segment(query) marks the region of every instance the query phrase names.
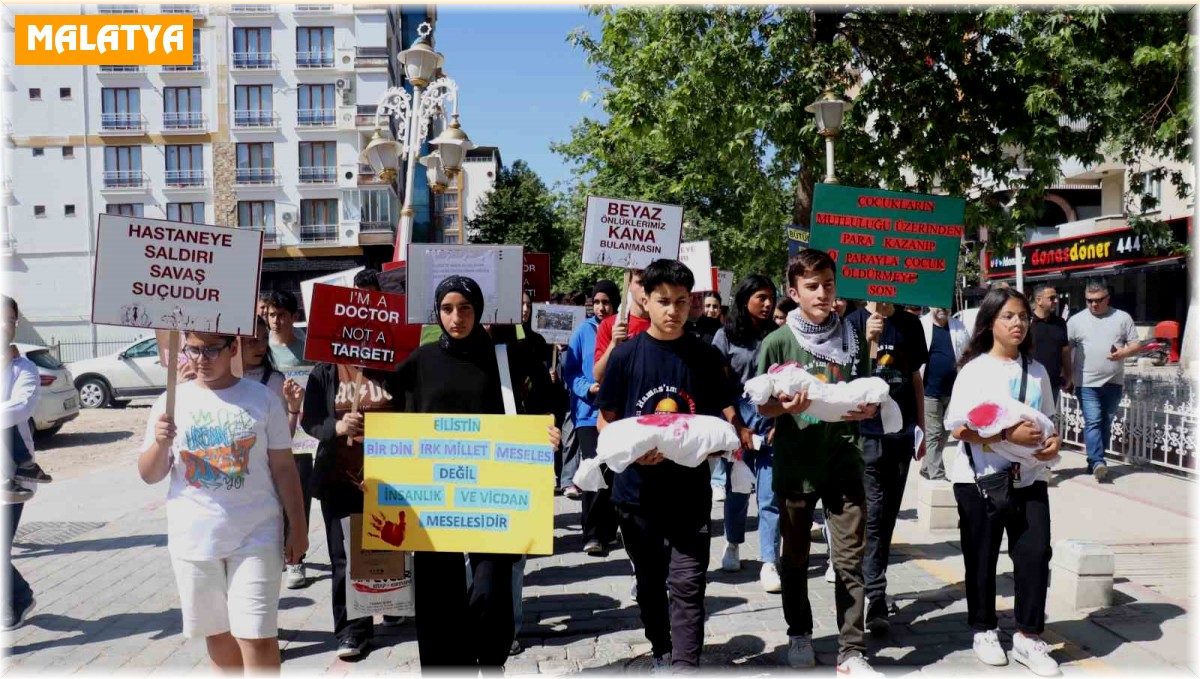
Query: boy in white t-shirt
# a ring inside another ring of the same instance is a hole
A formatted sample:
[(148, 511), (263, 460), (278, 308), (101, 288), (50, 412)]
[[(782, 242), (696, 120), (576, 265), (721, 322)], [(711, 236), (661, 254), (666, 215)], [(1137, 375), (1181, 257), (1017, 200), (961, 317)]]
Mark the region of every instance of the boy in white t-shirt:
[[(262, 384), (234, 376), (230, 367), (239, 347), (232, 336), (185, 332), (183, 352), (195, 369), (196, 379), (177, 386), (174, 418), (165, 413), (165, 393), (152, 408), (138, 462), (139, 475), (149, 484), (170, 477), (167, 506), (168, 542), (180, 596), (185, 637), (205, 638), (212, 663), (221, 670), (278, 668), (280, 664), (277, 617), (284, 553), (289, 564), (297, 561), (307, 548), (307, 531), (299, 476), (291, 454), (288, 418), (280, 399)], [(290, 522), (285, 542), (281, 504)]]

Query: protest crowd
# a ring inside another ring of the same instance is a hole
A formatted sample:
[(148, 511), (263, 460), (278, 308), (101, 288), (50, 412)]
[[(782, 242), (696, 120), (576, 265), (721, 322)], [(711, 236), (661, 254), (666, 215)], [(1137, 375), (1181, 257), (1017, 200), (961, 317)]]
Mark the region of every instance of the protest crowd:
[[(1044, 639), (1051, 540), (1048, 482), (1061, 443), (1053, 420), (1060, 391), (1078, 387), (1097, 413), (1088, 431), (1089, 471), (1102, 481), (1111, 383), (1136, 343), (1122, 312), (1108, 309), (1104, 284), (1088, 287), (1089, 310), (1061, 329), (1037, 307), (1055, 292), (995, 288), (986, 294), (970, 327), (950, 317), (950, 309), (848, 298), (839, 291), (840, 267), (825, 249), (806, 248), (790, 256), (781, 287), (768, 271), (751, 273), (726, 292), (677, 258), (656, 257), (590, 289), (550, 295), (545, 338), (529, 291), (522, 294), (518, 322), (496, 322), (493, 284), (454, 274), (430, 282), (431, 299), (419, 301), (433, 317), (422, 342), (401, 339), (402, 316), (384, 271), (360, 270), (350, 286), (317, 286), (302, 330), (301, 300), (286, 290), (261, 294), (250, 329), (182, 328), (167, 343), (176, 382), (153, 404), (138, 449), (137, 472), (149, 485), (166, 481), (168, 540), (186, 637), (203, 640), (215, 668), (278, 671), (279, 589), (310, 586), (306, 562), (313, 498), (319, 501), (332, 572), (328, 631), (346, 660), (367, 653), (378, 625), (415, 625), (422, 668), (497, 671), (518, 651), (526, 557), (548, 552), (554, 494), (580, 502), (583, 553), (603, 560), (622, 547), (655, 672), (690, 672), (702, 667), (711, 542), (721, 549), (720, 570), (737, 571), (756, 558), (761, 588), (780, 595), (779, 625), (787, 629), (790, 668), (814, 667), (814, 616), (808, 571), (814, 539), (830, 554), (824, 581), (834, 590), (839, 676), (878, 676), (867, 656), (867, 634), (886, 636), (889, 628), (888, 562), (910, 464), (917, 463), (924, 478), (951, 484), (957, 502), (973, 653), (987, 666), (1019, 663), (1041, 677), (1060, 673)], [(9, 551), (22, 508), (38, 484), (53, 481), (35, 463), (27, 422), (37, 371), (11, 348), (4, 373)], [(996, 567), (1005, 534), (1014, 566), (1016, 630), (1007, 653), (998, 634)], [(325, 322), (368, 323), (368, 333), (398, 355), (388, 362), (379, 351), (316, 350), (331, 337)], [(478, 493), (445, 490), (425, 478), (377, 478), (382, 465), (438, 457), (432, 473), (479, 485)], [(34, 607), (34, 593), (12, 565), (5, 627), (19, 627)], [(529, 438), (494, 436), (494, 460), (464, 432), (486, 432), (490, 418), (524, 422)], [(499, 533), (518, 542), (441, 542), (437, 536), (469, 529)], [(398, 434), (399, 416), (429, 418), (440, 440)], [(507, 503), (549, 507), (526, 536), (526, 519), (499, 511)], [(758, 510), (759, 553), (743, 554), (751, 495)], [(11, 345), (18, 303), (4, 298), (4, 338)], [(389, 555), (399, 557), (363, 576), (355, 559)], [(945, 469), (940, 451), (955, 440), (965, 462)], [(485, 477), (505, 457), (505, 482), (484, 488)], [(722, 503), (724, 534), (711, 535), (713, 503)], [(348, 585), (366, 581), (393, 584), (365, 590)], [(434, 509), (485, 507), (486, 513)]]

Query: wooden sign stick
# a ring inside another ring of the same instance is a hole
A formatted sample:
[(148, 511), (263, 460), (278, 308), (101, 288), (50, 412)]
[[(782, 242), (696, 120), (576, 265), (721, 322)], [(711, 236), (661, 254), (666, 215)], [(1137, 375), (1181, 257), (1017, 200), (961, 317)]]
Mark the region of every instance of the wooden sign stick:
[[(357, 375), (355, 379), (352, 395), (352, 413), (358, 413), (359, 411), (361, 389), (364, 378), (362, 368), (356, 367)], [(347, 444), (352, 446), (354, 442), (353, 437), (348, 435), (347, 440)]]
[(177, 381), (178, 363), (178, 356), (180, 348), (180, 333), (172, 331), (169, 335), (168, 349), (167, 382), (165, 413), (173, 419)]
[(624, 299), (620, 309), (620, 322), (627, 324), (628, 320), (632, 297), (630, 289), (632, 278), (632, 270), (626, 269), (624, 273)]

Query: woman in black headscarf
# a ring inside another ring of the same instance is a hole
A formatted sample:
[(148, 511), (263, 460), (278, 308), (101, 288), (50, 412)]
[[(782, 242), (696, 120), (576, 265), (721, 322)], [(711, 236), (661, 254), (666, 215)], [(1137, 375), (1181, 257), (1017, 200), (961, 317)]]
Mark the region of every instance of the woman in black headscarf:
[[(422, 668), (471, 667), (502, 669), (513, 641), (514, 623), (511, 579), (517, 555), (473, 553), (469, 555), (472, 578), (468, 589), (462, 553), (416, 552), (414, 570), (419, 652)], [(496, 343), (478, 321), (484, 310), (484, 297), (477, 283), (468, 277), (453, 276), (441, 282), (436, 291), (437, 318), (443, 333), (437, 344), (420, 346), (398, 369), (397, 388), (403, 391), (408, 412), (458, 414), (506, 414), (496, 353)], [(543, 393), (549, 386), (548, 374), (532, 360), (506, 337), (502, 342), (508, 346), (509, 369), (517, 413), (539, 412)], [(558, 448), (559, 431), (550, 426), (549, 435), (551, 446)]]

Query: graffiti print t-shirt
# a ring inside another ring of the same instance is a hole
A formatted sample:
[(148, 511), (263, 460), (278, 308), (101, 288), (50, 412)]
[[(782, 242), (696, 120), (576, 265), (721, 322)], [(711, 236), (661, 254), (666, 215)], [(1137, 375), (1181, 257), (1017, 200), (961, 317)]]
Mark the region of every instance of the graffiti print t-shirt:
[[(678, 340), (665, 341), (656, 339), (648, 333), (642, 333), (614, 349), (597, 397), (597, 405), (602, 410), (615, 411), (620, 419), (658, 413), (687, 413), (722, 417), (723, 409), (734, 405), (734, 389), (724, 372), (724, 361), (718, 352), (698, 338), (686, 334)], [(630, 509), (639, 508), (642, 513), (669, 516), (684, 521), (706, 522), (711, 508), (710, 470), (708, 463), (690, 469), (667, 460), (651, 466), (633, 464), (615, 478), (612, 495), (613, 503)]]
[[(177, 386), (175, 416), (177, 433), (172, 446), (172, 463), (167, 503), (169, 553), (177, 559), (200, 561), (226, 558), (243, 548), (274, 545), (283, 550), (282, 508), (268, 464), (268, 449), (289, 449), (290, 435), (286, 413), (278, 396), (258, 382), (242, 379), (229, 389), (207, 390), (191, 382)], [(142, 449), (154, 444), (154, 426), (165, 409), (165, 394), (157, 400), (150, 413)]]
[[(348, 443), (347, 437), (340, 436), (335, 439), (335, 456), (338, 481), (361, 481), (363, 477), (364, 459), (363, 436), (356, 437), (352, 445)], [(380, 374), (367, 369), (363, 374), (363, 380), (359, 390), (359, 412), (364, 413), (375, 411), (392, 411), (392, 396), (385, 388)], [(353, 409), (353, 395), (358, 369), (344, 365), (337, 365), (338, 387), (334, 400), (335, 416), (339, 420)]]

